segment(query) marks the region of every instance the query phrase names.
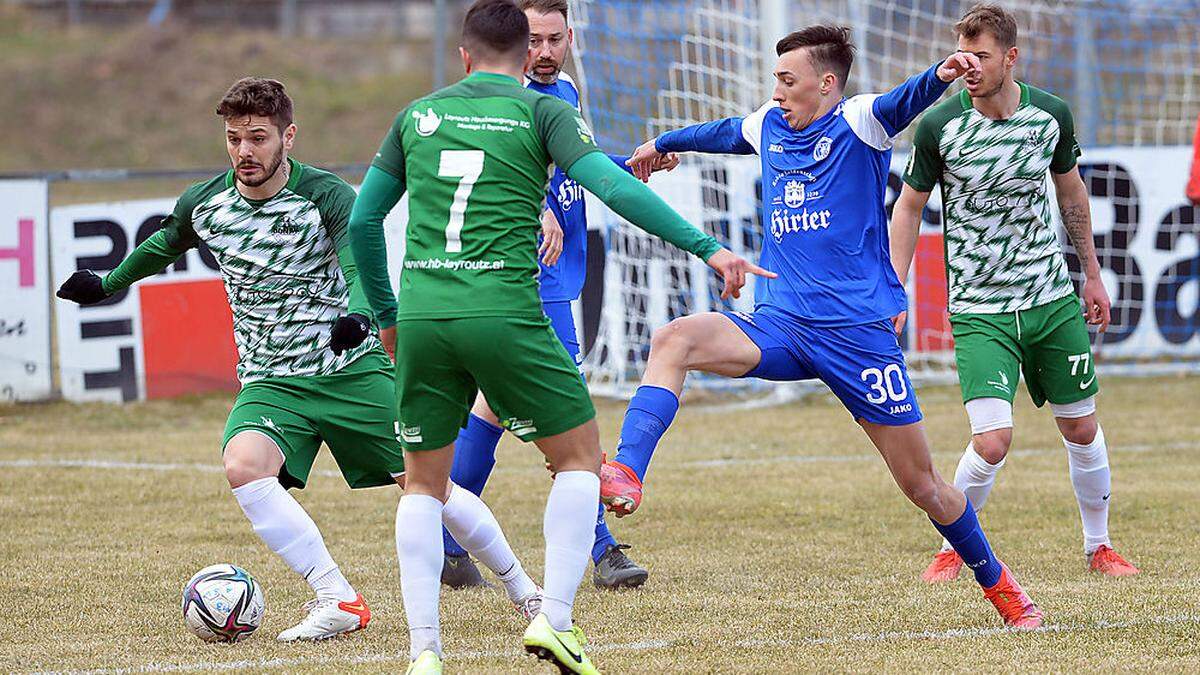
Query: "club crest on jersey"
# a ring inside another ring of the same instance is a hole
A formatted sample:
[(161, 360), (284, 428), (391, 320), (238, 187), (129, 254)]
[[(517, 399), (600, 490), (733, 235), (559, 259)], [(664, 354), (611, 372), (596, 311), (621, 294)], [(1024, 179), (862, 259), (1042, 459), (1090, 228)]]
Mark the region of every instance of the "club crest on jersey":
[(594, 136), (587, 124), (581, 117), (577, 117), (576, 120), (579, 137), (582, 142), (586, 144), (594, 144)]
[(277, 221), (271, 226), (270, 231), (273, 234), (278, 235), (297, 234), (302, 230), (301, 225), (294, 220), (291, 216), (285, 216)]
[(802, 206), (806, 199), (806, 191), (804, 183), (794, 180), (789, 180), (784, 187), (784, 203), (791, 208), (796, 208)]
[(824, 136), (818, 141), (813, 153), (813, 159), (816, 161), (821, 161), (828, 157), (831, 151), (832, 141), (832, 137)]
[(422, 137), (428, 137), (436, 133), (442, 122), (442, 118), (437, 115), (431, 108), (427, 108), (426, 112), (423, 114), (415, 110), (412, 112), (412, 116), (416, 121), (416, 130), (418, 135)]

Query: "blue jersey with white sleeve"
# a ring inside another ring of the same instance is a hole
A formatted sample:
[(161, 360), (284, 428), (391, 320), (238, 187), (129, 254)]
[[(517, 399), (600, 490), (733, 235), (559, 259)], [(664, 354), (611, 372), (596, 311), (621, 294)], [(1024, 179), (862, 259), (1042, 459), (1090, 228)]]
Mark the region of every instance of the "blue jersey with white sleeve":
[[(586, 264), (587, 222), (584, 190), (577, 182), (571, 179), (559, 168), (555, 167), (549, 186), (546, 200), (547, 206), (553, 213), (563, 231), (563, 250), (555, 265), (549, 266), (539, 263), (540, 296), (543, 302), (573, 301), (579, 297), (586, 279)], [(545, 84), (526, 78), (526, 88), (557, 97), (580, 109), (580, 94), (572, 78), (565, 73), (561, 73), (553, 84)], [(628, 170), (624, 163), (627, 157), (608, 155), (615, 163)]]
[(660, 152), (694, 151), (761, 155), (764, 241), (759, 265), (778, 274), (776, 279), (756, 279), (755, 306), (772, 308), (813, 325), (844, 326), (869, 323), (894, 316), (906, 308), (905, 292), (891, 265), (885, 199), (893, 138), (945, 92), (948, 85), (936, 77), (936, 65), (882, 95), (858, 95), (841, 101), (835, 108), (800, 131), (791, 129), (775, 102), (768, 103), (749, 116), (715, 121), (663, 134), (655, 143)]

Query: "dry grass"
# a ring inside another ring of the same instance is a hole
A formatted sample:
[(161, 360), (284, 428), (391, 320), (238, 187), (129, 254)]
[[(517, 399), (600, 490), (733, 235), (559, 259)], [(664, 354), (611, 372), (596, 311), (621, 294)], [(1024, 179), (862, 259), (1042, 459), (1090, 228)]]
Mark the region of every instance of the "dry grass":
[[(1200, 545), (1196, 524), (1200, 463), (1193, 405), (1200, 397), (1200, 379), (1106, 381), (1100, 405), (1115, 472), (1114, 539), (1145, 572), (1130, 580), (1100, 579), (1084, 571), (1077, 514), (1061, 445), (1049, 417), (1022, 400), (1017, 411), (1017, 452), (1009, 461), (983, 518), (995, 546), (1047, 612), (1051, 630), (1029, 635), (995, 630), (999, 621), (971, 581), (929, 588), (916, 580), (936, 544), (936, 534), (893, 486), (883, 466), (842, 409), (822, 396), (795, 406), (745, 412), (703, 412), (685, 407), (652, 468), (647, 499), (639, 514), (614, 525), (619, 537), (635, 545), (634, 556), (653, 571), (648, 585), (638, 592), (611, 594), (584, 587), (577, 616), (592, 640), (594, 658), (606, 672), (980, 671), (1199, 671)], [(250, 531), (215, 466), (227, 399), (207, 398), (116, 407), (57, 404), (0, 408), (0, 561), (0, 670), (151, 669), (395, 672), (404, 666), (407, 644), (391, 532), (398, 491), (381, 489), (352, 493), (335, 477), (320, 474), (300, 497), (321, 526), (335, 558), (371, 603), (376, 618), (366, 632), (327, 644), (280, 646), (271, 637), (296, 620), (308, 590)], [(178, 588), (196, 569), (222, 560), (244, 565), (265, 584), (268, 611), (260, 634), (236, 646), (204, 645), (184, 630), (178, 613)], [(545, 670), (518, 650), (521, 625), (498, 591), (465, 591), (442, 596), (448, 672), (528, 672)], [(540, 515), (548, 484), (533, 448), (506, 439), (487, 497), (534, 576), (541, 576)], [(922, 396), (938, 466), (951, 474), (968, 430), (955, 389), (930, 388)], [(17, 465), (15, 460), (53, 461), (66, 459), (197, 465), (156, 470)], [(601, 405), (602, 436), (611, 444), (623, 409)]]

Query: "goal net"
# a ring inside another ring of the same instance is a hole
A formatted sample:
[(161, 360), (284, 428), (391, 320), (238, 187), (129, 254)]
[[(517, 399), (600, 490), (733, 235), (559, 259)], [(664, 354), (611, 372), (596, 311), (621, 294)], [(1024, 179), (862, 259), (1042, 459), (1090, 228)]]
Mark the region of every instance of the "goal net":
[[(1200, 5), (1186, 0), (1030, 0), (1004, 3), (1017, 15), (1020, 28), (1018, 78), (1062, 96), (1071, 104), (1083, 153), (1080, 168), (1090, 192), (1097, 249), (1113, 305), (1113, 325), (1104, 336), (1093, 336), (1097, 357), (1108, 369), (1136, 373), (1194, 369), (1200, 361), (1200, 297), (1199, 212), (1187, 204), (1183, 193), (1200, 103)], [(657, 0), (571, 0), (575, 36), (575, 66), (587, 113), (601, 145), (611, 152), (626, 152), (666, 129), (751, 112), (770, 97), (775, 39), (795, 28), (820, 22), (851, 26), (858, 50), (847, 93), (885, 91), (954, 51), (953, 24), (972, 3), (944, 0)], [(721, 301), (719, 282), (702, 263), (639, 231), (597, 203), (591, 203), (591, 226), (602, 229), (605, 248), (603, 277), (588, 282), (604, 285), (599, 325), (585, 364), (594, 393), (628, 397), (641, 377), (654, 329), (679, 316), (716, 309), (752, 310), (753, 282), (738, 300)], [(758, 158), (689, 155), (677, 171), (653, 177), (652, 187), (684, 215), (737, 253), (756, 257), (762, 239)], [(954, 380), (951, 336), (945, 310), (946, 286), (940, 229), (940, 207), (936, 191), (926, 212), (909, 290), (909, 324), (902, 338), (914, 380)], [(692, 391), (725, 392), (753, 400), (790, 399), (798, 390), (765, 383), (691, 376)], [(898, 192), (912, 129), (896, 142), (888, 205)], [(1081, 282), (1078, 260), (1067, 245), (1067, 258), (1077, 283)]]

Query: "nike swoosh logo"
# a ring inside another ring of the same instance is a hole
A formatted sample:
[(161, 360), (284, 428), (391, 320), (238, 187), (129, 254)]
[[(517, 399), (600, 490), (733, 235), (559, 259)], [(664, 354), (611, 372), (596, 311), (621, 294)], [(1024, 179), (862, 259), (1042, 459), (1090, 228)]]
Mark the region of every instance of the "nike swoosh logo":
[(1093, 377), (1086, 381), (1080, 383), (1079, 388), (1083, 390), (1089, 387), (1094, 381), (1096, 376), (1094, 374)]
[(557, 633), (554, 633), (554, 637), (565, 650), (577, 663), (582, 664), (583, 660), (581, 655), (574, 653), (569, 646), (564, 643), (561, 638), (558, 637)]
[(962, 148), (958, 153), (958, 157), (961, 158), (967, 157), (987, 148), (988, 146), (976, 144)]
[(339, 604), (343, 610), (354, 613), (363, 612), (366, 608), (365, 603), (359, 602), (353, 604), (344, 602)]
[(1110, 498), (1111, 494), (1111, 493), (1104, 495), (1102, 498), (1103, 501), (1106, 501)]

